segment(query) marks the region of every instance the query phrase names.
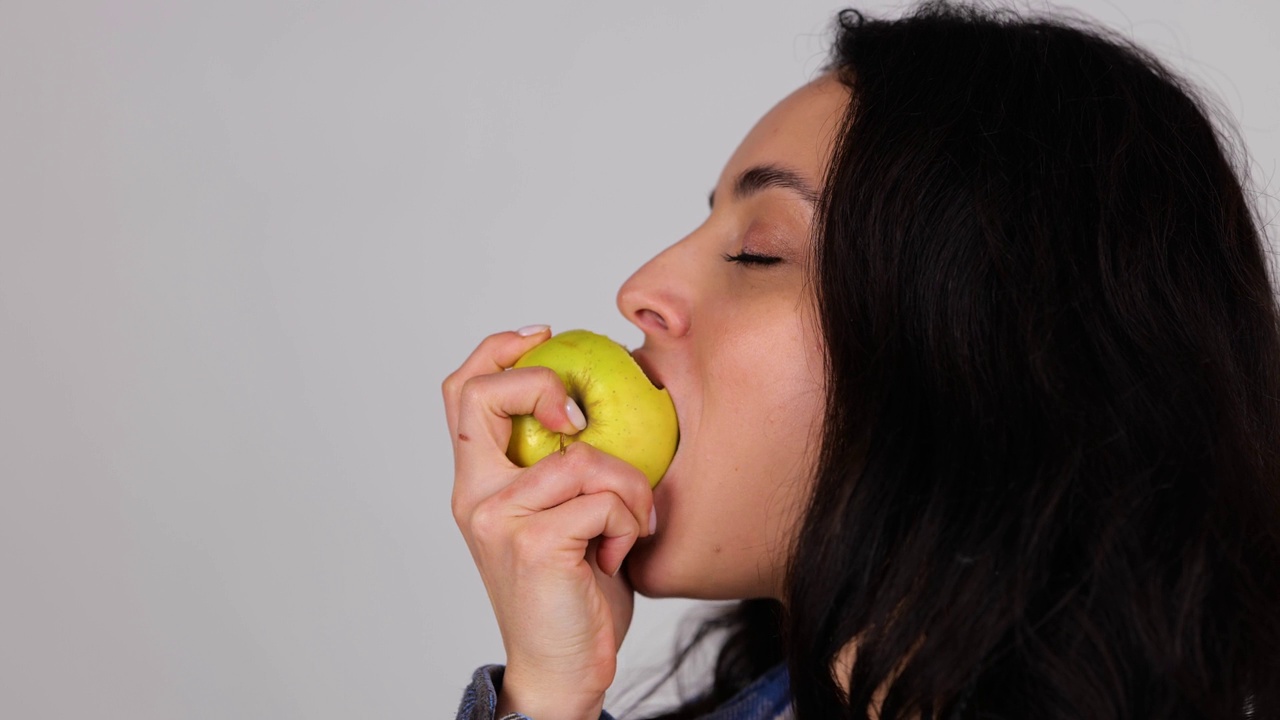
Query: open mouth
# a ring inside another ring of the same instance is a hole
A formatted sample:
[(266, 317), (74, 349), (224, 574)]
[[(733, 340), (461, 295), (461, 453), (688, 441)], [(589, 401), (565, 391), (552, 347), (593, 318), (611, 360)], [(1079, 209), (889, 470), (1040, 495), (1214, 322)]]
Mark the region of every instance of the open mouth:
[(637, 364), (645, 375), (654, 386), (659, 390), (664, 389), (664, 385), (656, 375), (652, 367), (648, 364), (640, 350), (636, 350), (631, 353), (633, 359)]
[[(677, 428), (681, 425), (679, 418), (680, 408), (676, 406), (675, 399), (666, 388), (662, 378), (657, 372), (656, 367), (652, 364), (643, 348), (638, 348), (630, 353), (634, 362), (654, 387), (665, 392), (670, 398), (677, 417)], [(671, 462), (675, 463), (675, 456), (679, 456), (681, 445), (680, 440), (684, 435), (678, 431), (676, 450)]]

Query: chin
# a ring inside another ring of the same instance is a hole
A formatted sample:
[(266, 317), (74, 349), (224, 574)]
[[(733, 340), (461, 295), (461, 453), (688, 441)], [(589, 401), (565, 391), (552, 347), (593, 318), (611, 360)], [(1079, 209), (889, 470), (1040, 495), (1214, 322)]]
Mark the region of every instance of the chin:
[(737, 599), (739, 595), (713, 585), (708, 574), (704, 572), (681, 572), (678, 565), (674, 566), (670, 559), (664, 557), (664, 548), (657, 539), (650, 541), (646, 539), (638, 542), (624, 562), (622, 571), (635, 592), (640, 595), (651, 599), (668, 598), (682, 598), (704, 600), (726, 600)]
[(657, 548), (655, 546), (656, 540), (640, 539), (628, 554), (623, 564), (623, 572), (635, 592), (643, 596), (652, 598), (667, 597), (672, 595), (662, 593), (663, 588), (657, 581), (662, 575), (656, 572), (653, 556)]
[(669, 562), (664, 562), (664, 549), (656, 537), (654, 540), (642, 539), (633, 547), (623, 565), (623, 571), (635, 592), (647, 598), (701, 597), (700, 588), (691, 587), (684, 576), (674, 571)]

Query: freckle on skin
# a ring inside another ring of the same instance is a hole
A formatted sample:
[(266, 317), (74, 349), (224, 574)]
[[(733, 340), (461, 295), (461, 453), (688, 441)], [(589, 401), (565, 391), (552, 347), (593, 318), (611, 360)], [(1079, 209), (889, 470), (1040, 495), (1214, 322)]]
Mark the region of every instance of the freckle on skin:
[(460, 441), (465, 442), (470, 441), (470, 437), (467, 435), (459, 432), (458, 437)]

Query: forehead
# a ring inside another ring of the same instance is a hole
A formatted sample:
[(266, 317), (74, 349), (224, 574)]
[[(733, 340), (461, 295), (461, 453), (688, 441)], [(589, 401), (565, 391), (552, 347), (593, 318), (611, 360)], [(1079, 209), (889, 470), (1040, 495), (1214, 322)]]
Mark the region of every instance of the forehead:
[(721, 176), (722, 184), (751, 166), (766, 163), (782, 165), (798, 171), (815, 187), (821, 187), (821, 180), (849, 99), (849, 90), (831, 75), (824, 75), (794, 91), (778, 103), (756, 123), (734, 153)]

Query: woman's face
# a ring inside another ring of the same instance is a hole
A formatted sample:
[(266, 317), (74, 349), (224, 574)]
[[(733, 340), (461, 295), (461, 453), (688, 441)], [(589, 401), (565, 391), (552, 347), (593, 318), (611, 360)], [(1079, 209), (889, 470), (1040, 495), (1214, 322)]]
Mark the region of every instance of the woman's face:
[[(655, 495), (659, 531), (633, 548), (625, 567), (632, 585), (644, 595), (710, 598), (781, 597), (786, 553), (807, 495), (824, 405), (824, 357), (808, 274), (815, 197), (850, 93), (837, 80), (826, 75), (787, 96), (755, 125), (726, 165), (714, 189), (710, 215), (701, 226), (641, 267), (620, 289), (617, 300), (622, 313), (645, 332), (645, 344), (634, 354), (650, 375), (671, 391), (682, 432), (678, 451)], [(753, 264), (751, 255), (771, 259)]]

